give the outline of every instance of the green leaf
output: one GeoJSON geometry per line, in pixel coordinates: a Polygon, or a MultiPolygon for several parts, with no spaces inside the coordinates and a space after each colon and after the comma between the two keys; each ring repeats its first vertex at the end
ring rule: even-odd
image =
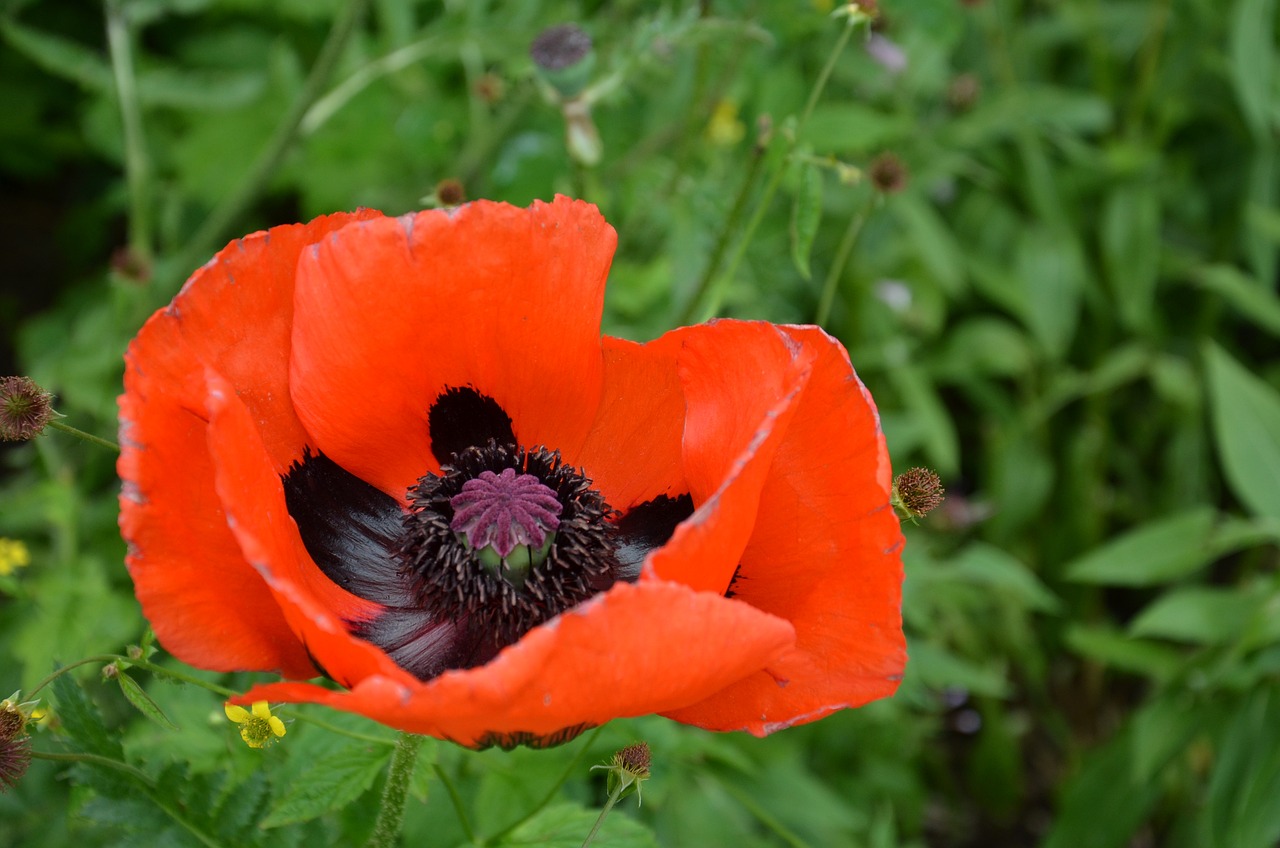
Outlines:
{"type": "Polygon", "coordinates": [[[116,678],[126,699],[146,717],[166,728],[172,730],[179,729],[135,680],[123,671],[118,671],[116,678]]]}
{"type": "Polygon", "coordinates": [[[269,828],[306,821],[345,806],[366,792],[386,766],[393,750],[386,746],[361,744],[357,742],[345,746],[329,756],[313,762],[292,781],[260,826],[269,828]]]}
{"type": "Polygon", "coordinates": [[[1147,184],[1128,184],[1117,188],[1107,199],[1101,213],[1101,240],[1102,255],[1122,322],[1131,329],[1142,329],[1150,323],[1158,272],[1160,245],[1160,202],[1154,186],[1147,184]]]}
{"type": "Polygon", "coordinates": [[[1185,751],[1185,747],[1195,734],[1203,730],[1204,715],[1184,693],[1170,692],[1152,700],[1134,713],[1130,723],[1132,731],[1132,778],[1139,783],[1152,780],[1160,769],[1175,756],[1185,751]]]}
{"type": "Polygon", "coordinates": [[[1170,517],[1149,523],[1129,532],[1073,561],[1065,569],[1065,578],[1077,582],[1124,586],[1147,586],[1185,577],[1216,559],[1217,551],[1210,543],[1214,527],[1215,511],[1209,507],[1199,507],[1170,517]]]}
{"type": "Polygon", "coordinates": [[[1232,643],[1244,635],[1253,618],[1261,611],[1264,597],[1257,593],[1248,593],[1243,590],[1207,587],[1185,587],[1167,592],[1148,605],[1130,625],[1129,632],[1135,636],[1147,636],[1205,645],[1224,645],[1232,643]]]}
{"type": "Polygon", "coordinates": [[[1258,516],[1280,518],[1280,396],[1275,389],[1246,370],[1214,343],[1209,342],[1205,349],[1215,439],[1226,478],[1237,498],[1258,516]]]}
{"type": "Polygon", "coordinates": [[[1280,766],[1280,691],[1273,685],[1252,693],[1226,728],[1210,782],[1207,800],[1207,817],[1214,844],[1234,848],[1272,848],[1280,837],[1280,766]]]}
{"type": "Polygon", "coordinates": [[[916,676],[925,685],[932,689],[961,688],[979,695],[997,698],[1007,697],[1009,690],[1009,682],[1003,670],[993,665],[981,665],[956,655],[942,646],[916,639],[909,644],[909,654],[911,661],[907,667],[909,675],[916,676]]]}
{"type": "Polygon", "coordinates": [[[933,383],[920,367],[910,364],[902,364],[889,370],[889,375],[906,408],[914,417],[922,432],[924,450],[930,462],[944,478],[954,475],[959,469],[959,440],[954,424],[946,407],[942,402],[933,383]]]}
{"type": "Polygon", "coordinates": [[[818,104],[804,127],[799,141],[809,144],[820,154],[867,154],[892,146],[897,142],[910,136],[914,130],[914,120],[903,116],[887,115],[872,107],[846,101],[839,104],[818,104]]]}
{"type": "Polygon", "coordinates": [[[931,203],[916,192],[906,191],[894,197],[892,202],[887,204],[887,209],[906,230],[917,257],[946,293],[955,296],[964,290],[964,273],[963,252],[952,231],[931,203]]]}
{"type": "MultiPolygon", "coordinates": [[[[574,804],[555,804],[545,808],[506,836],[501,844],[510,845],[537,845],[546,848],[580,848],[600,813],[574,804]]],[[[615,808],[606,819],[598,836],[598,844],[612,848],[657,848],[658,842],[653,834],[633,818],[615,808]]]]}
{"type": "Polygon", "coordinates": [[[810,256],[821,218],[822,210],[823,176],[821,169],[810,161],[800,163],[800,184],[793,204],[790,229],[792,261],[802,277],[807,280],[811,278],[810,256]]]}
{"type": "Polygon", "coordinates": [[[1243,114],[1255,138],[1265,143],[1270,141],[1271,101],[1275,78],[1280,69],[1275,63],[1274,43],[1276,14],[1276,0],[1236,0],[1229,47],[1230,71],[1243,114]]]}
{"type": "Polygon", "coordinates": [[[1201,266],[1192,272],[1192,279],[1202,288],[1221,297],[1238,312],[1240,316],[1275,335],[1280,336],[1280,300],[1258,280],[1246,274],[1234,266],[1214,264],[1201,266]]]}
{"type": "Polygon", "coordinates": [[[941,572],[953,578],[994,590],[1005,592],[1016,598],[1026,607],[1044,612],[1054,612],[1061,606],[1058,598],[1021,562],[998,548],[979,542],[971,544],[948,564],[942,567],[941,572]]]}
{"type": "Polygon", "coordinates": [[[1133,775],[1131,730],[1127,729],[1101,748],[1091,753],[1080,772],[1069,783],[1060,800],[1057,815],[1043,848],[1121,848],[1128,843],[1161,795],[1162,789],[1158,782],[1136,780],[1133,775]]]}
{"type": "Polygon", "coordinates": [[[56,700],[56,713],[63,728],[75,743],[86,751],[117,760],[123,759],[122,746],[118,736],[107,730],[97,709],[79,683],[68,673],[63,673],[53,682],[53,690],[56,700]]]}
{"type": "Polygon", "coordinates": [[[1132,638],[1107,626],[1094,626],[1074,625],[1067,629],[1064,639],[1069,648],[1076,653],[1119,670],[1145,675],[1160,681],[1170,680],[1180,672],[1184,663],[1182,652],[1166,645],[1132,638]]]}
{"type": "Polygon", "coordinates": [[[9,18],[0,18],[0,34],[11,47],[28,58],[50,74],[70,80],[89,90],[99,92],[112,91],[114,85],[110,68],[97,52],[73,41],[24,26],[9,18]]]}
{"type": "Polygon", "coordinates": [[[1029,328],[1045,350],[1056,359],[1062,357],[1075,334],[1084,275],[1077,243],[1070,232],[1041,227],[1030,229],[1020,241],[1015,259],[1016,273],[1022,288],[1023,317],[1029,328]]]}

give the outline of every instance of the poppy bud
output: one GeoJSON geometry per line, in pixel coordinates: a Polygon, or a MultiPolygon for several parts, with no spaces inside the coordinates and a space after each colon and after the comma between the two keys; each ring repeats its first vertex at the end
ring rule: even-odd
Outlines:
{"type": "Polygon", "coordinates": [[[530,54],[541,77],[564,98],[573,98],[585,88],[594,69],[595,61],[592,39],[587,33],[575,24],[562,24],[545,29],[531,44],[530,54]]]}
{"type": "Polygon", "coordinates": [[[905,516],[914,520],[924,516],[942,504],[946,494],[939,477],[933,470],[921,467],[914,467],[895,478],[892,499],[893,504],[904,512],[905,516]]]}
{"type": "Polygon", "coordinates": [[[883,194],[895,194],[901,192],[906,187],[908,179],[908,171],[902,160],[892,153],[883,153],[876,157],[868,167],[868,174],[875,190],[883,194]]]}
{"type": "Polygon", "coordinates": [[[32,439],[42,431],[54,415],[51,404],[51,394],[42,390],[34,381],[27,377],[11,376],[0,378],[0,441],[26,441],[32,439]]]}

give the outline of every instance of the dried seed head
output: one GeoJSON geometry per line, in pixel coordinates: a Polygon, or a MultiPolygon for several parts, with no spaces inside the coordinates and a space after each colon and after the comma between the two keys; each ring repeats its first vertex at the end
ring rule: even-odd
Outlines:
{"type": "Polygon", "coordinates": [[[915,466],[897,477],[894,482],[893,499],[894,504],[904,510],[909,518],[917,519],[929,513],[942,504],[945,494],[939,477],[933,470],[915,466]]]}
{"type": "Polygon", "coordinates": [[[900,192],[906,187],[908,179],[908,171],[901,159],[892,153],[883,153],[876,157],[870,164],[867,172],[873,186],[877,191],[883,194],[894,194],[900,192]]]}
{"type": "Polygon", "coordinates": [[[0,378],[0,441],[27,441],[39,434],[53,417],[50,394],[44,391],[28,377],[12,376],[0,378]]]}

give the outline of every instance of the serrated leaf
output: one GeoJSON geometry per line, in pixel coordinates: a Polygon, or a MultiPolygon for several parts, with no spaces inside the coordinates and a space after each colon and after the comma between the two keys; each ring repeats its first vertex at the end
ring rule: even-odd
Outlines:
{"type": "Polygon", "coordinates": [[[792,261],[802,277],[806,280],[811,279],[810,256],[821,218],[822,208],[823,175],[819,167],[811,162],[801,162],[800,167],[800,184],[793,203],[790,228],[792,261]]]}
{"type": "Polygon", "coordinates": [[[1215,344],[1207,343],[1205,350],[1215,439],[1226,478],[1237,498],[1258,516],[1280,518],[1280,435],[1280,396],[1275,389],[1248,371],[1215,344]]]}
{"type": "Polygon", "coordinates": [[[117,736],[107,730],[97,709],[81,686],[70,674],[64,673],[53,682],[53,689],[56,700],[56,710],[62,726],[72,740],[85,751],[117,760],[123,759],[122,745],[117,736]]]}
{"type": "Polygon", "coordinates": [[[1188,576],[1214,560],[1218,554],[1210,542],[1213,535],[1215,512],[1211,507],[1201,507],[1141,526],[1086,554],[1068,565],[1065,570],[1066,579],[1078,582],[1123,586],[1148,586],[1188,576]]]}
{"type": "Polygon", "coordinates": [[[311,820],[332,810],[340,809],[366,792],[385,767],[392,753],[389,747],[351,744],[331,755],[309,764],[307,769],[294,779],[260,825],[264,829],[311,820]]]}
{"type": "Polygon", "coordinates": [[[179,729],[155,702],[134,679],[121,670],[117,673],[116,678],[126,699],[145,716],[163,727],[172,730],[179,729]]]}

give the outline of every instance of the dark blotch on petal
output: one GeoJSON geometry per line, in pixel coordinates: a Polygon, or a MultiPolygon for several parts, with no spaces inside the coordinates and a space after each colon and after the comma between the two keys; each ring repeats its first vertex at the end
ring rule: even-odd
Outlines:
{"type": "Polygon", "coordinates": [[[339,466],[324,455],[307,450],[302,460],[294,463],[282,478],[287,510],[297,525],[305,548],[320,569],[334,582],[352,594],[385,606],[405,607],[413,604],[413,597],[399,571],[399,562],[394,553],[402,531],[403,511],[397,501],[339,466]]]}
{"type": "Polygon", "coordinates": [[[447,388],[433,403],[428,413],[429,431],[432,453],[442,465],[448,463],[454,455],[472,447],[484,447],[491,439],[500,446],[516,444],[512,420],[495,400],[468,386],[447,388]]]}
{"type": "Polygon", "coordinates": [[[674,498],[663,495],[638,505],[625,514],[617,524],[617,558],[621,566],[617,574],[618,579],[632,581],[639,577],[644,559],[648,553],[669,541],[679,523],[690,517],[695,509],[690,494],[682,494],[674,498]]]}
{"type": "Polygon", "coordinates": [[[482,644],[472,629],[450,620],[435,619],[423,609],[394,608],[386,610],[372,620],[354,624],[353,634],[374,643],[388,654],[398,665],[422,680],[428,680],[449,669],[483,664],[497,654],[497,643],[482,644]]]}

